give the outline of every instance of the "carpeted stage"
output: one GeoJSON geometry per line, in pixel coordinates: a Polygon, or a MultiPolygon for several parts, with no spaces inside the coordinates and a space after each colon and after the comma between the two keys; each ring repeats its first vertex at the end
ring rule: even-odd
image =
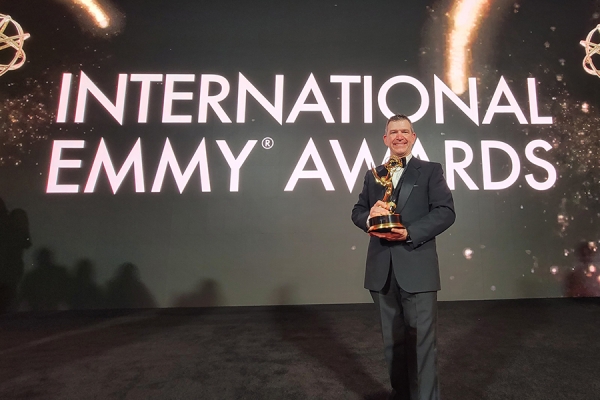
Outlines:
{"type": "MultiPolygon", "coordinates": [[[[374,399],[385,399],[387,382],[378,324],[371,304],[354,305],[336,305],[116,311],[74,311],[12,314],[0,317],[0,399],[374,399]]],[[[600,399],[600,299],[537,299],[530,300],[441,302],[439,314],[439,351],[442,397],[447,400],[514,399],[600,399]]]]}

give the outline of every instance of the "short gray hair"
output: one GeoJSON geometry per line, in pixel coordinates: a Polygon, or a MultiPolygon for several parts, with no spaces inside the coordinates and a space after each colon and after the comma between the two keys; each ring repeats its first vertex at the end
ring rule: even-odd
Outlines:
{"type": "Polygon", "coordinates": [[[397,114],[392,116],[387,120],[385,129],[385,133],[387,133],[387,128],[390,122],[398,121],[402,121],[403,120],[408,121],[411,129],[411,133],[415,133],[413,127],[412,122],[409,118],[409,117],[403,114],[397,114]]]}

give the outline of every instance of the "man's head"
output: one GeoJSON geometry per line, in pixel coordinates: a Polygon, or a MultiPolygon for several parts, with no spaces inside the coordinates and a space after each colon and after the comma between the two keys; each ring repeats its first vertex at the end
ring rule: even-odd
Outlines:
{"type": "Polygon", "coordinates": [[[416,134],[413,129],[411,121],[406,115],[399,114],[391,117],[387,121],[385,133],[383,137],[384,142],[389,149],[390,149],[391,155],[402,157],[406,156],[411,153],[412,148],[416,140],[416,134]]]}

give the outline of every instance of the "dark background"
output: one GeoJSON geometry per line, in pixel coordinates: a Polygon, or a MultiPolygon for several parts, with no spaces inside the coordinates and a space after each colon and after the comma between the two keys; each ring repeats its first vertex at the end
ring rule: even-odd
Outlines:
{"type": "MultiPolygon", "coordinates": [[[[377,163],[386,151],[381,139],[386,119],[377,108],[377,92],[386,79],[407,74],[423,82],[430,94],[430,110],[414,127],[430,159],[444,164],[444,140],[462,140],[470,145],[476,157],[467,171],[480,189],[471,192],[458,176],[454,196],[458,222],[438,239],[443,300],[597,295],[599,282],[593,266],[598,238],[598,99],[600,80],[582,71],[583,47],[578,43],[600,22],[598,1],[566,3],[561,1],[491,2],[472,47],[471,76],[477,77],[481,121],[501,75],[506,79],[529,121],[526,78],[536,77],[541,115],[553,115],[554,125],[520,125],[513,114],[497,114],[490,125],[477,126],[446,100],[444,125],[435,123],[433,73],[444,79],[444,56],[447,22],[446,13],[454,2],[390,1],[115,1],[103,5],[112,9],[113,25],[106,31],[93,27],[86,13],[69,1],[36,1],[2,3],[0,13],[11,15],[32,36],[25,41],[26,65],[1,77],[0,195],[7,212],[22,209],[28,221],[3,234],[15,243],[16,230],[29,239],[18,245],[21,264],[7,262],[4,270],[14,269],[19,294],[13,308],[58,308],[349,303],[370,301],[362,283],[368,237],[350,222],[350,212],[362,185],[363,171],[350,194],[328,141],[338,139],[351,166],[364,137],[377,163]],[[67,124],[55,123],[62,73],[74,73],[73,93],[82,70],[112,99],[119,73],[196,73],[196,83],[177,83],[176,90],[193,91],[194,100],[177,104],[174,114],[192,114],[191,124],[162,124],[162,85],[153,84],[148,124],[137,124],[139,83],[129,83],[126,112],[122,127],[90,96],[84,124],[73,124],[75,96],[71,97],[67,124]],[[114,195],[103,173],[94,193],[46,194],[51,145],[57,139],[86,140],[84,150],[65,150],[63,157],[83,159],[81,170],[61,170],[60,182],[85,185],[100,138],[104,139],[118,170],[138,138],[142,139],[146,193],[135,193],[132,172],[114,195]],[[201,193],[197,169],[181,195],[169,171],[161,193],[149,193],[166,137],[170,140],[183,169],[203,137],[206,141],[212,192],[201,193]],[[483,191],[480,140],[498,140],[510,144],[519,154],[522,170],[516,183],[506,190],[483,191]],[[245,124],[236,123],[237,83],[240,71],[271,101],[277,73],[285,76],[282,126],[249,96],[245,124]],[[207,124],[196,123],[200,74],[219,74],[232,84],[228,98],[221,103],[233,122],[225,125],[210,110],[207,124]],[[351,84],[351,122],[341,123],[340,83],[329,83],[329,75],[373,75],[373,124],[363,122],[362,84],[351,84]],[[319,179],[301,179],[292,193],[283,191],[310,137],[314,141],[336,191],[326,191],[319,179]],[[524,154],[526,144],[535,139],[547,140],[555,148],[538,156],[555,164],[559,177],[553,189],[537,192],[524,181],[528,172],[543,180],[543,170],[529,163],[524,154]],[[284,123],[311,72],[316,79],[336,122],[328,125],[319,112],[302,112],[293,124],[284,123]],[[214,140],[226,140],[236,157],[249,139],[259,141],[241,169],[239,193],[229,192],[229,168],[214,140]],[[276,145],[268,151],[261,147],[262,138],[271,137],[276,145]]],[[[415,90],[399,85],[388,93],[388,104],[394,112],[415,113],[419,101],[415,90]]],[[[496,181],[506,177],[510,169],[506,155],[492,151],[492,175],[496,181]]]]}

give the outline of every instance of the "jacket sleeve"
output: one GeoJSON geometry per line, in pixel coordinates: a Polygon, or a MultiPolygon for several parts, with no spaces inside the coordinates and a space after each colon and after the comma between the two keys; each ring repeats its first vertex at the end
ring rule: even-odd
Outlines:
{"type": "Polygon", "coordinates": [[[452,195],[443,176],[443,171],[441,165],[436,162],[428,183],[429,212],[418,220],[413,222],[408,229],[408,233],[412,241],[411,247],[415,248],[432,239],[450,227],[455,222],[455,216],[454,205],[452,195]]]}
{"type": "Polygon", "coordinates": [[[369,177],[371,176],[370,171],[367,171],[365,175],[364,181],[363,188],[360,194],[357,202],[352,209],[352,213],[351,217],[354,224],[359,228],[366,232],[367,230],[367,221],[372,205],[369,196],[369,177]]]}

